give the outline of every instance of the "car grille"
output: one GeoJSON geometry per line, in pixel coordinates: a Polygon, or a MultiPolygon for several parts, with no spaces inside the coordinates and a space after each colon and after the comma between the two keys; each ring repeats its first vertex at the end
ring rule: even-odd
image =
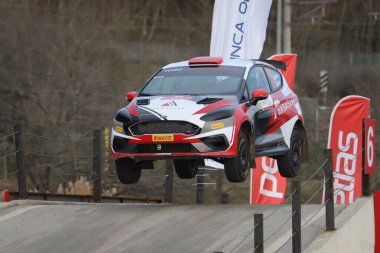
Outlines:
{"type": "Polygon", "coordinates": [[[150,122],[141,122],[134,125],[130,127],[130,130],[133,135],[154,134],[179,134],[194,135],[199,129],[199,127],[191,123],[183,121],[152,121],[150,122]]]}
{"type": "Polygon", "coordinates": [[[136,146],[132,152],[133,153],[177,153],[198,152],[191,144],[187,143],[178,143],[174,144],[142,144],[136,145],[136,146]]]}

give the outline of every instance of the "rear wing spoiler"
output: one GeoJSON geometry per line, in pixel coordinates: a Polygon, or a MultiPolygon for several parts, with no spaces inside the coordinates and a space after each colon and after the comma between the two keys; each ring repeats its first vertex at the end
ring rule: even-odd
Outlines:
{"type": "Polygon", "coordinates": [[[286,63],[282,61],[267,59],[258,59],[258,61],[264,62],[273,66],[279,69],[281,69],[285,71],[286,71],[286,63]]]}

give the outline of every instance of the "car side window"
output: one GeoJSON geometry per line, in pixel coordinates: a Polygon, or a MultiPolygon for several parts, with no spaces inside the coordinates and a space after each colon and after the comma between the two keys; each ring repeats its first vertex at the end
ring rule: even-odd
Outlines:
{"type": "Polygon", "coordinates": [[[250,99],[250,96],[246,85],[244,85],[244,89],[243,94],[242,101],[245,101],[250,99]]]}
{"type": "Polygon", "coordinates": [[[273,69],[266,67],[264,67],[266,75],[267,75],[272,92],[278,91],[281,88],[282,84],[282,79],[281,74],[277,71],[273,69]]]}
{"type": "Polygon", "coordinates": [[[262,89],[268,91],[266,92],[270,93],[270,89],[269,84],[263,69],[262,67],[253,67],[250,71],[247,78],[247,83],[248,91],[251,97],[252,92],[258,89],[262,89]]]}

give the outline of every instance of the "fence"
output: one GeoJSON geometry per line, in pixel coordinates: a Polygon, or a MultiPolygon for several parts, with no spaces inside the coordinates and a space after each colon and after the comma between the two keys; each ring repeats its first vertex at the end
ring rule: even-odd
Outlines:
{"type": "MultiPolygon", "coordinates": [[[[263,214],[254,214],[254,225],[232,250],[232,252],[237,251],[244,241],[246,241],[253,232],[254,238],[254,252],[259,253],[264,253],[264,244],[284,227],[291,219],[292,223],[292,231],[291,235],[275,252],[283,252],[282,250],[292,238],[292,252],[297,253],[301,252],[301,244],[302,232],[311,221],[319,214],[322,209],[325,209],[325,231],[335,231],[335,225],[334,198],[350,184],[354,180],[354,176],[349,183],[341,188],[334,191],[333,179],[336,173],[333,172],[333,151],[326,148],[324,156],[325,158],[323,163],[311,176],[301,183],[300,181],[296,180],[292,181],[291,192],[285,201],[286,203],[291,199],[292,212],[277,228],[274,232],[265,238],[264,237],[264,222],[277,212],[282,207],[279,206],[263,219],[263,214]],[[319,193],[324,189],[324,203],[302,224],[301,219],[301,192],[303,187],[307,186],[310,181],[322,170],[324,173],[324,183],[305,201],[302,204],[307,204],[319,193]]],[[[376,177],[372,177],[363,173],[362,185],[363,189],[363,196],[370,196],[373,191],[370,189],[375,189],[376,177]]],[[[364,149],[353,159],[352,163],[360,156],[364,149]]],[[[346,164],[342,169],[343,170],[347,168],[350,164],[346,164]]],[[[347,148],[349,144],[347,144],[347,145],[341,149],[347,148]]],[[[377,145],[376,152],[380,150],[377,145]]],[[[379,128],[376,132],[380,132],[379,128]]]]}
{"type": "MultiPolygon", "coordinates": [[[[141,197],[109,196],[102,195],[104,183],[105,179],[110,179],[114,182],[119,182],[114,170],[104,170],[105,161],[112,162],[113,158],[108,156],[108,151],[103,152],[102,149],[109,150],[106,148],[102,148],[102,134],[100,130],[93,130],[93,136],[87,137],[78,137],[72,138],[41,135],[22,129],[20,124],[15,124],[13,133],[8,134],[0,138],[0,144],[5,141],[11,138],[14,146],[14,150],[5,154],[0,155],[0,159],[8,159],[14,157],[15,165],[16,170],[8,171],[7,166],[4,166],[4,171],[3,178],[7,180],[11,176],[16,175],[17,179],[17,191],[10,191],[11,199],[20,199],[33,198],[57,200],[73,200],[98,202],[105,201],[109,202],[140,201],[150,201],[159,202],[163,201],[169,203],[173,203],[174,179],[174,175],[173,170],[174,166],[172,161],[166,161],[164,174],[143,176],[143,179],[153,179],[158,182],[162,180],[164,185],[164,192],[162,198],[145,196],[141,197]],[[71,181],[81,177],[85,177],[84,184],[88,180],[90,184],[86,186],[85,192],[73,192],[69,190],[64,193],[50,193],[51,189],[44,187],[37,187],[39,190],[30,190],[30,182],[28,188],[28,183],[33,176],[44,177],[56,177],[67,185],[76,185],[71,181]],[[35,139],[40,139],[50,141],[57,143],[62,141],[77,142],[85,141],[85,148],[90,147],[92,142],[91,153],[67,155],[68,154],[57,154],[58,152],[51,147],[45,147],[39,152],[34,150],[39,143],[35,139]],[[46,159],[58,160],[81,159],[85,163],[92,166],[85,170],[79,171],[60,171],[51,165],[47,171],[42,171],[41,168],[46,159]],[[32,140],[33,148],[26,148],[25,137],[35,138],[32,140]],[[32,162],[25,161],[31,158],[36,158],[41,166],[36,166],[33,170],[32,162]],[[45,152],[47,148],[49,152],[45,152]],[[91,195],[88,191],[92,191],[91,195]]],[[[196,189],[195,199],[197,204],[203,204],[204,189],[204,185],[216,185],[216,183],[210,183],[204,182],[204,177],[208,177],[208,174],[202,174],[202,170],[209,170],[206,168],[201,168],[197,176],[197,181],[192,184],[196,189]]]]}
{"type": "MultiPolygon", "coordinates": [[[[291,240],[293,252],[301,252],[301,244],[302,232],[324,208],[325,210],[325,227],[326,231],[335,231],[334,199],[347,185],[339,189],[334,191],[333,182],[334,175],[333,170],[333,155],[332,150],[325,150],[324,161],[305,181],[293,180],[290,193],[284,203],[291,203],[291,213],[278,226],[271,234],[264,237],[264,222],[277,213],[282,206],[280,204],[267,215],[259,214],[254,214],[254,223],[252,227],[240,241],[236,245],[231,252],[237,251],[244,241],[248,239],[250,235],[254,234],[254,252],[264,252],[264,245],[292,220],[292,233],[278,249],[279,253],[291,240]],[[301,204],[308,204],[325,188],[324,195],[324,201],[308,219],[303,222],[301,220],[301,204]],[[301,198],[301,193],[323,170],[324,182],[302,203],[301,198]]],[[[93,132],[93,136],[76,139],[74,141],[85,140],[92,142],[92,154],[87,154],[74,156],[78,158],[92,159],[92,169],[90,173],[84,174],[90,177],[93,184],[93,195],[87,195],[36,193],[28,191],[27,182],[27,177],[28,173],[37,173],[29,170],[25,163],[25,155],[31,155],[40,157],[71,158],[73,156],[55,155],[44,153],[34,153],[24,148],[23,137],[30,136],[58,141],[64,139],[55,137],[43,136],[37,135],[23,131],[20,125],[16,124],[13,132],[0,138],[0,142],[10,137],[14,137],[15,150],[0,156],[0,158],[15,156],[17,170],[9,171],[8,175],[17,174],[18,186],[18,192],[11,192],[11,197],[23,199],[28,198],[32,198],[37,196],[44,199],[78,199],[81,201],[95,202],[108,201],[148,201],[161,202],[161,199],[147,198],[138,198],[119,196],[101,196],[102,186],[101,181],[103,176],[101,168],[103,159],[108,159],[108,157],[102,156],[101,141],[101,133],[98,129],[93,132]]],[[[173,201],[173,179],[174,177],[172,160],[165,161],[165,172],[164,176],[157,176],[157,178],[163,178],[165,182],[165,190],[164,201],[169,203],[173,201]]],[[[198,171],[195,187],[196,204],[204,204],[204,186],[209,184],[218,186],[215,182],[204,182],[208,175],[206,172],[207,168],[204,168],[198,171]]],[[[375,177],[363,176],[363,191],[364,195],[369,195],[377,182],[375,177]]],[[[62,173],[58,175],[62,177],[67,175],[62,173]]],[[[376,153],[379,149],[376,146],[376,153]]],[[[380,132],[379,128],[376,132],[380,132]]]]}
{"type": "Polygon", "coordinates": [[[20,124],[15,124],[14,132],[0,138],[0,142],[13,137],[15,149],[11,152],[1,155],[0,158],[5,159],[14,156],[15,158],[16,170],[8,172],[7,168],[4,172],[4,179],[12,175],[17,175],[17,184],[18,190],[10,192],[11,199],[23,199],[32,198],[58,200],[72,200],[100,202],[104,201],[111,202],[139,201],[148,202],[162,202],[161,198],[153,197],[144,197],[142,198],[126,196],[102,196],[102,163],[104,159],[113,159],[107,156],[102,156],[102,135],[100,130],[94,130],[92,137],[69,138],[46,136],[34,134],[23,130],[20,124]],[[64,141],[76,142],[81,141],[88,141],[92,142],[92,153],[88,154],[72,155],[62,155],[54,153],[51,149],[47,152],[36,152],[26,149],[24,143],[24,139],[26,136],[40,139],[51,140],[55,142],[64,141]],[[61,180],[70,185],[75,186],[67,177],[76,177],[86,178],[81,181],[82,185],[82,192],[77,193],[73,192],[59,193],[42,192],[28,191],[28,178],[34,175],[41,177],[48,177],[52,175],[56,176],[61,180]],[[59,171],[52,166],[45,172],[41,171],[33,170],[26,164],[26,156],[38,158],[53,159],[87,159],[86,163],[91,164],[92,159],[92,167],[89,171],[72,173],[59,171]],[[87,183],[87,179],[92,185],[92,195],[91,192],[91,185],[87,183]]]}

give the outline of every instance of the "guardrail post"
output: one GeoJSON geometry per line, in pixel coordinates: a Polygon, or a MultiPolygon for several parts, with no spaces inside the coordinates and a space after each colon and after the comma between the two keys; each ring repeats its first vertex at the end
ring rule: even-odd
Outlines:
{"type": "Polygon", "coordinates": [[[166,160],[165,167],[165,193],[164,202],[168,203],[172,203],[173,201],[173,161],[171,160],[166,160]]]}
{"type": "Polygon", "coordinates": [[[362,178],[362,195],[367,197],[371,196],[371,189],[370,174],[365,174],[363,171],[362,178]]]}
{"type": "Polygon", "coordinates": [[[203,186],[204,180],[204,174],[202,169],[199,169],[196,176],[196,188],[197,186],[196,195],[196,203],[199,204],[203,204],[203,200],[204,184],[203,186]]]}
{"type": "Polygon", "coordinates": [[[326,213],[326,231],[334,231],[335,229],[334,212],[334,193],[333,180],[334,182],[333,173],[333,161],[332,150],[330,149],[325,149],[325,153],[324,156],[327,161],[324,167],[325,179],[325,196],[324,194],[326,213]]]}
{"type": "Polygon", "coordinates": [[[254,214],[254,252],[257,253],[263,253],[264,251],[264,240],[263,221],[263,214],[254,214]]]}
{"type": "Polygon", "coordinates": [[[24,154],[23,143],[22,132],[22,128],[20,124],[16,123],[14,126],[15,136],[16,159],[16,160],[18,180],[18,190],[19,198],[22,199],[26,199],[27,197],[27,187],[26,178],[27,180],[26,172],[24,164],[24,154]]]}
{"type": "Polygon", "coordinates": [[[93,176],[94,174],[95,178],[93,181],[93,194],[94,202],[101,202],[101,190],[102,192],[101,185],[101,135],[101,131],[99,130],[94,130],[93,135],[93,176]]]}
{"type": "Polygon", "coordinates": [[[292,195],[292,252],[295,253],[300,253],[301,251],[301,188],[300,181],[292,181],[292,191],[291,189],[292,195]]]}

